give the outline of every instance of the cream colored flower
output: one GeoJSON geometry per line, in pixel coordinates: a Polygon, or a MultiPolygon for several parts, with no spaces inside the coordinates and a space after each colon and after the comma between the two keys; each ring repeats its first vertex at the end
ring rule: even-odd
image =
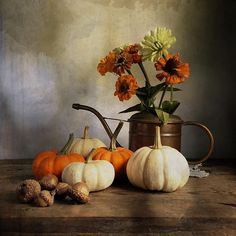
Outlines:
{"type": "Polygon", "coordinates": [[[149,31],[147,35],[145,36],[143,41],[141,43],[141,53],[143,56],[143,60],[157,61],[160,58],[164,55],[168,55],[168,49],[175,43],[176,39],[174,36],[172,36],[171,30],[164,27],[163,28],[159,27],[158,29],[158,27],[153,31],[149,31]]]}

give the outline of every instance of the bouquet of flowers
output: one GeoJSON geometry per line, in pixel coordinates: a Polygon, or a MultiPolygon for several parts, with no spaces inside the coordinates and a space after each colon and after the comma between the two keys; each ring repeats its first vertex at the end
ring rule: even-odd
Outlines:
{"type": "Polygon", "coordinates": [[[115,90],[114,95],[118,97],[120,101],[128,100],[135,94],[141,102],[121,112],[122,113],[136,111],[146,111],[155,114],[165,124],[168,120],[170,114],[173,114],[178,107],[180,103],[173,98],[173,92],[181,90],[172,86],[184,82],[189,76],[189,64],[181,62],[179,53],[173,54],[169,53],[168,49],[175,43],[176,39],[172,34],[170,29],[157,27],[154,31],[149,32],[140,43],[130,44],[116,48],[109,52],[107,56],[101,59],[97,67],[98,72],[103,76],[109,72],[118,76],[115,86],[115,90]],[[147,73],[143,64],[144,61],[151,61],[154,65],[156,72],[156,76],[158,83],[154,85],[151,84],[147,73]],[[140,68],[143,74],[144,81],[145,86],[139,87],[137,78],[132,74],[131,69],[134,64],[137,64],[140,68]],[[156,105],[156,97],[158,93],[162,93],[159,101],[156,105]],[[164,99],[167,90],[170,92],[169,99],[164,99]]]}

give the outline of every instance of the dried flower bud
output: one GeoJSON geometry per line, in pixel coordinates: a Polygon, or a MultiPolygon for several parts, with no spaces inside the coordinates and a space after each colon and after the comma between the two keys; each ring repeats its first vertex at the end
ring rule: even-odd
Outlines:
{"type": "Polygon", "coordinates": [[[57,176],[56,176],[52,174],[47,174],[49,175],[44,176],[39,182],[42,188],[42,189],[47,190],[51,190],[55,189],[58,183],[58,179],[57,176]]]}
{"type": "Polygon", "coordinates": [[[25,203],[33,201],[34,199],[41,190],[41,186],[40,185],[37,181],[32,179],[27,179],[29,180],[25,180],[18,185],[16,189],[17,196],[18,200],[25,203]]]}
{"type": "Polygon", "coordinates": [[[35,201],[36,206],[42,207],[46,207],[51,206],[54,202],[54,198],[55,192],[54,190],[51,194],[49,191],[45,190],[42,191],[36,196],[35,201]]]}
{"type": "Polygon", "coordinates": [[[82,182],[79,182],[75,184],[70,188],[69,187],[68,195],[74,200],[80,203],[87,203],[89,200],[89,189],[86,183],[82,182]]]}

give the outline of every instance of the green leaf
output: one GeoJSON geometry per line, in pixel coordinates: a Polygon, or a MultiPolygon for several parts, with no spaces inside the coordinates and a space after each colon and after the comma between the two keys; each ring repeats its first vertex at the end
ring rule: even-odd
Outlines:
{"type": "Polygon", "coordinates": [[[146,87],[140,87],[142,88],[138,88],[136,91],[136,93],[142,94],[145,95],[143,94],[147,95],[148,91],[148,88],[146,87]]]}
{"type": "Polygon", "coordinates": [[[119,54],[124,50],[120,47],[116,47],[118,48],[114,48],[113,51],[114,52],[117,54],[119,54]]]}
{"type": "Polygon", "coordinates": [[[139,89],[136,90],[136,95],[146,96],[146,94],[147,96],[146,91],[144,91],[139,88],[139,89]]]}
{"type": "Polygon", "coordinates": [[[162,104],[162,110],[170,114],[173,114],[176,110],[180,104],[180,102],[176,101],[164,101],[162,104]]]}
{"type": "Polygon", "coordinates": [[[148,92],[146,87],[140,87],[142,88],[138,88],[136,91],[136,95],[142,103],[145,103],[148,98],[148,92]]]}
{"type": "Polygon", "coordinates": [[[165,82],[162,83],[155,86],[151,86],[149,89],[149,94],[150,98],[152,98],[156,96],[158,92],[162,90],[165,85],[165,82]]]}
{"type": "Polygon", "coordinates": [[[169,113],[166,112],[160,109],[155,109],[157,115],[160,120],[165,124],[168,122],[169,118],[169,113]]]}
{"type": "Polygon", "coordinates": [[[142,103],[146,103],[145,102],[147,98],[146,96],[137,94],[136,95],[142,103]]]}
{"type": "Polygon", "coordinates": [[[126,113],[136,111],[142,111],[143,109],[143,108],[141,104],[137,104],[134,106],[130,107],[127,109],[120,112],[118,113],[126,113]]]}

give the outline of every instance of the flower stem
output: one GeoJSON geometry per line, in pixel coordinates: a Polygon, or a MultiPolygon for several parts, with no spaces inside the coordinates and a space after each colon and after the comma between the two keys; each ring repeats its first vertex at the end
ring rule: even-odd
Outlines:
{"type": "Polygon", "coordinates": [[[158,108],[161,108],[161,105],[165,94],[168,86],[167,83],[164,87],[164,89],[162,93],[161,97],[158,108]]]}
{"type": "Polygon", "coordinates": [[[146,87],[151,87],[151,85],[147,74],[142,62],[139,62],[138,64],[141,70],[142,71],[145,78],[146,83],[146,87]]]}
{"type": "Polygon", "coordinates": [[[174,101],[173,100],[173,85],[170,85],[170,90],[171,88],[170,95],[170,102],[174,101]]]}
{"type": "Polygon", "coordinates": [[[162,56],[165,60],[167,63],[167,59],[165,55],[165,54],[162,54],[162,56]]]}
{"type": "Polygon", "coordinates": [[[132,72],[130,70],[126,69],[127,73],[130,75],[132,75],[132,72]]]}

